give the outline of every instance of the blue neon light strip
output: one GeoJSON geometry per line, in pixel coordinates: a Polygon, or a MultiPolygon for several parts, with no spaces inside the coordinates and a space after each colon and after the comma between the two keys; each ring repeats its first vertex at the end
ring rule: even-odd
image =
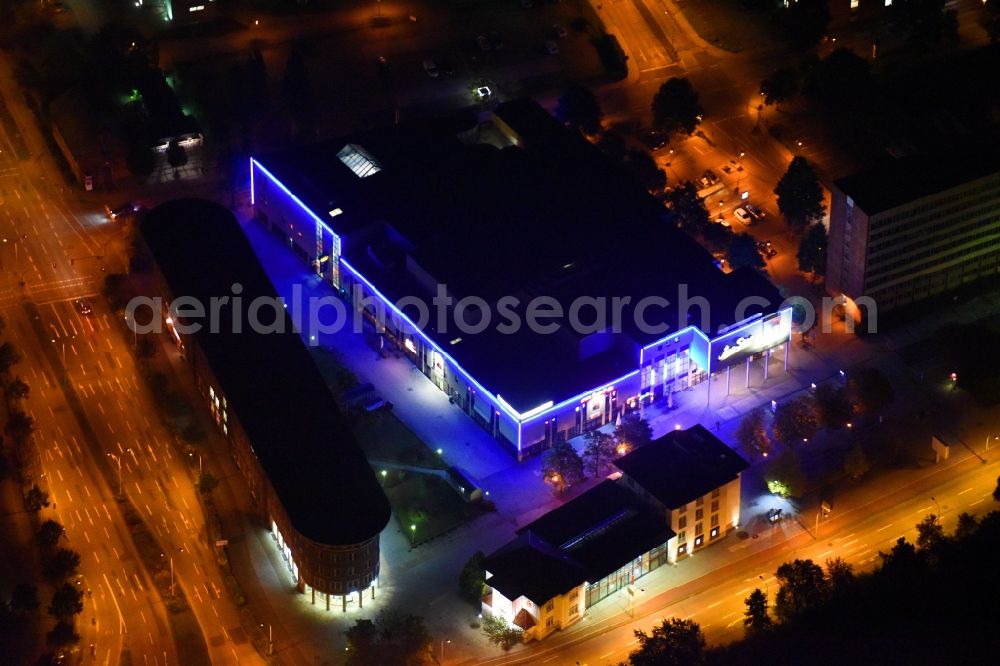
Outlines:
{"type": "MultiPolygon", "coordinates": [[[[685,335],[690,329],[706,343],[709,353],[705,369],[710,373],[712,340],[702,331],[692,324],[679,331],[670,333],[640,349],[639,368],[606,383],[597,388],[585,391],[526,418],[482,385],[458,364],[455,359],[432,340],[366,278],[341,255],[340,263],[362,282],[396,314],[429,346],[448,361],[469,383],[473,385],[497,407],[517,422],[518,451],[521,449],[521,439],[523,426],[581,400],[585,397],[608,389],[639,374],[644,358],[644,351],[673,338],[685,335]]],[[[255,194],[253,182],[253,168],[258,168],[316,222],[339,239],[339,235],[270,172],[252,157],[251,159],[251,203],[255,202],[255,194]]],[[[757,323],[756,319],[737,330],[741,330],[757,323]]],[[[790,311],[791,307],[778,311],[779,316],[786,310],[790,311]]],[[[791,320],[789,316],[789,338],[791,331],[791,320]]],[[[727,331],[725,335],[729,335],[735,331],[727,331]]]]}
{"type": "MultiPolygon", "coordinates": [[[[494,394],[486,389],[458,364],[455,360],[433,341],[369,281],[341,255],[340,260],[341,264],[357,277],[362,282],[403,320],[404,320],[417,335],[442,356],[448,360],[462,375],[481,392],[506,413],[517,421],[520,421],[520,414],[502,402],[497,400],[494,394]]],[[[339,238],[335,231],[320,218],[269,171],[258,162],[251,157],[252,163],[284,192],[304,211],[315,221],[339,238]]]]}

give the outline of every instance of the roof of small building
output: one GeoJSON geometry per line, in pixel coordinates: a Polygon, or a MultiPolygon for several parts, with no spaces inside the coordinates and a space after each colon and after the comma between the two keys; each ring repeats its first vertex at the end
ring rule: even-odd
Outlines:
{"type": "Polygon", "coordinates": [[[523,595],[539,606],[585,582],[594,583],[651,549],[667,542],[674,534],[667,525],[664,516],[639,500],[634,494],[614,481],[607,480],[517,531],[519,537],[487,557],[486,568],[492,575],[487,584],[512,600],[523,595]]]}
{"type": "Polygon", "coordinates": [[[149,211],[140,222],[141,233],[174,297],[191,296],[206,306],[213,297],[232,296],[235,283],[242,286],[240,315],[243,331],[234,330],[232,305],[222,306],[218,333],[205,326],[194,335],[258,459],[293,524],[302,535],[321,544],[346,545],[361,542],[379,534],[389,521],[391,507],[314,361],[283,308],[261,308],[257,318],[264,324],[283,323],[282,333],[255,333],[247,323],[250,304],[258,297],[277,300],[277,294],[237,221],[225,207],[205,200],[187,199],[166,202],[149,211]]]}
{"type": "Polygon", "coordinates": [[[865,170],[840,179],[835,182],[837,188],[852,199],[857,207],[869,215],[874,215],[914,201],[996,173],[1000,170],[1000,162],[996,161],[997,145],[995,141],[990,149],[979,143],[973,148],[957,146],[952,153],[933,155],[915,155],[889,160],[865,170]]]}
{"type": "Polygon", "coordinates": [[[701,425],[695,425],[685,430],[674,430],[616,460],[614,464],[626,475],[666,507],[674,509],[705,495],[737,478],[740,473],[750,466],[747,462],[701,425]]]}

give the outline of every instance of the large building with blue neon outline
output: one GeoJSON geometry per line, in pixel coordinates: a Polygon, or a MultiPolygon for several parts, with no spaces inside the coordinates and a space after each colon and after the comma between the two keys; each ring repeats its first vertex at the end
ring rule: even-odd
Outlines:
{"type": "Polygon", "coordinates": [[[786,366],[792,313],[765,276],[746,268],[725,274],[704,249],[675,227],[668,211],[610,159],[530,100],[515,100],[483,114],[413,127],[400,126],[251,159],[251,197],[255,217],[359,310],[387,344],[393,344],[460,407],[519,458],[613,421],[621,414],[670,397],[721,371],[745,366],[748,383],[752,366],[766,379],[770,364],[786,366]],[[526,304],[540,298],[569,312],[574,306],[585,330],[561,324],[545,335],[525,329],[500,330],[496,323],[470,335],[456,329],[459,321],[474,329],[482,313],[457,305],[475,295],[497,312],[505,298],[518,301],[511,310],[524,322],[526,304]],[[452,299],[447,321],[420,322],[404,299],[418,298],[427,303],[444,293],[452,299]],[[585,303],[610,302],[629,298],[621,307],[621,322],[599,321],[585,303]],[[635,324],[638,309],[649,326],[635,324]]]}

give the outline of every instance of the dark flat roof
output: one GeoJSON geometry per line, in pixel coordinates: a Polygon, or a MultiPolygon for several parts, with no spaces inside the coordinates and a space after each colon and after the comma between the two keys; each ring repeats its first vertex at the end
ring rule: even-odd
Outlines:
{"type": "Polygon", "coordinates": [[[640,555],[668,541],[675,534],[669,529],[663,514],[642,503],[634,494],[614,481],[607,480],[517,531],[519,537],[487,557],[486,568],[492,575],[487,583],[511,599],[524,595],[538,605],[584,582],[594,583],[640,555]]]}
{"type": "Polygon", "coordinates": [[[924,197],[932,195],[1000,171],[1000,162],[997,157],[1000,144],[993,142],[991,149],[979,144],[975,148],[957,147],[955,151],[947,154],[909,156],[885,162],[866,170],[837,180],[835,184],[842,192],[851,197],[859,208],[869,215],[874,215],[924,197]]]}
{"type": "Polygon", "coordinates": [[[682,431],[672,431],[652,442],[631,452],[615,461],[615,466],[668,508],[673,509],[692,501],[735,479],[749,464],[700,424],[682,431]]]}
{"type": "MultiPolygon", "coordinates": [[[[246,326],[248,308],[254,297],[278,297],[235,217],[224,207],[206,200],[184,199],[161,204],[145,215],[140,224],[141,232],[171,290],[171,297],[192,296],[207,304],[212,297],[230,296],[233,283],[242,284],[241,332],[232,332],[232,306],[221,307],[222,331],[213,334],[205,327],[194,335],[245,432],[262,467],[297,531],[320,544],[349,545],[375,536],[388,524],[391,507],[316,365],[284,310],[280,312],[287,333],[255,333],[246,326]]],[[[266,320],[272,309],[265,308],[260,318],[266,320]]]]}
{"type": "MultiPolygon", "coordinates": [[[[630,297],[633,305],[648,295],[666,298],[672,306],[646,310],[676,332],[689,324],[677,318],[678,286],[687,284],[690,297],[703,296],[712,304],[709,334],[735,320],[735,303],[750,295],[770,300],[769,314],[783,299],[767,279],[753,272],[725,274],[717,269],[710,254],[667,220],[667,211],[620,166],[576,133],[568,130],[532,100],[522,99],[500,104],[495,115],[518,135],[520,144],[503,147],[459,140],[460,122],[411,127],[399,126],[289,150],[261,159],[261,163],[343,237],[343,256],[393,302],[405,296],[434,296],[409,270],[407,256],[456,297],[477,296],[494,305],[501,296],[515,296],[525,303],[535,296],[553,296],[567,309],[577,297],[630,297]],[[336,155],[346,144],[359,146],[378,163],[380,171],[359,179],[336,155]],[[334,205],[344,212],[331,220],[327,213],[334,205]]],[[[478,381],[523,413],[548,400],[558,402],[637,369],[639,345],[659,337],[636,332],[628,309],[624,321],[628,343],[580,362],[577,334],[538,335],[523,325],[518,334],[500,334],[493,326],[475,336],[435,331],[435,316],[425,331],[478,381]]]]}

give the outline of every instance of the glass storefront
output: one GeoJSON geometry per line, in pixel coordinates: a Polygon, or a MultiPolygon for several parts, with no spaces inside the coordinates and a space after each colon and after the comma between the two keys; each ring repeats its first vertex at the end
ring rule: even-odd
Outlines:
{"type": "Polygon", "coordinates": [[[667,548],[665,543],[643,554],[597,582],[588,584],[586,592],[586,607],[589,608],[608,596],[626,587],[642,576],[658,568],[667,562],[667,548]]]}

